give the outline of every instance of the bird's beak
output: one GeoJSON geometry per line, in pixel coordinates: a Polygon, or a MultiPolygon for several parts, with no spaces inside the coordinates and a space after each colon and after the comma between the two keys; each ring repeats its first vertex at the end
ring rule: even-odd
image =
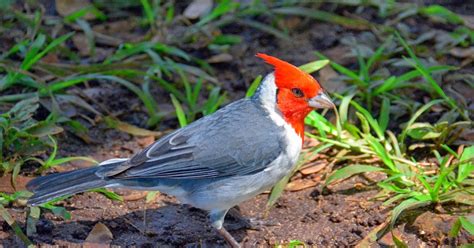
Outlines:
{"type": "Polygon", "coordinates": [[[316,109],[328,108],[332,108],[335,106],[333,102],[331,100],[325,93],[321,92],[316,96],[308,100],[308,105],[313,108],[316,109]]]}

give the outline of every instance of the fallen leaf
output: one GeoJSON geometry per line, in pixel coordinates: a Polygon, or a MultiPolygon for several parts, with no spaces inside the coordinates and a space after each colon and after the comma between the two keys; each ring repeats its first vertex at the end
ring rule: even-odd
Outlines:
{"type": "Polygon", "coordinates": [[[113,239],[113,235],[107,226],[100,222],[93,227],[93,228],[87,237],[85,241],[84,247],[98,247],[97,244],[101,244],[106,245],[110,244],[113,239]]]}
{"type": "Polygon", "coordinates": [[[142,199],[146,197],[148,193],[148,191],[142,191],[125,189],[117,188],[118,189],[113,189],[113,193],[114,192],[121,196],[124,201],[136,201],[142,199]]]}
{"type": "Polygon", "coordinates": [[[400,239],[402,237],[402,233],[397,229],[395,229],[391,232],[387,232],[383,237],[378,240],[378,243],[384,246],[391,247],[395,247],[395,244],[393,240],[393,235],[400,239]]]}
{"type": "MultiPolygon", "coordinates": [[[[77,11],[91,6],[91,5],[90,1],[86,0],[56,0],[55,3],[56,7],[56,11],[62,16],[67,16],[77,11]]],[[[81,18],[87,20],[91,20],[95,19],[95,15],[94,15],[90,12],[88,12],[81,18]]]]}
{"type": "Polygon", "coordinates": [[[207,60],[208,63],[220,63],[229,62],[233,60],[234,59],[233,56],[227,53],[223,53],[212,56],[208,59],[207,60]]]}
{"type": "Polygon", "coordinates": [[[464,48],[455,47],[451,49],[449,51],[451,55],[460,58],[474,58],[474,47],[464,48]]]}
{"type": "Polygon", "coordinates": [[[108,116],[104,118],[104,119],[108,126],[127,133],[137,136],[162,136],[162,132],[148,130],[132,125],[109,116],[108,116]]]}
{"type": "Polygon", "coordinates": [[[328,164],[326,163],[316,163],[312,165],[307,167],[300,170],[300,173],[304,175],[307,175],[319,172],[320,171],[328,164]]]}
{"type": "Polygon", "coordinates": [[[44,63],[59,63],[60,61],[57,55],[58,54],[52,53],[50,53],[48,54],[41,59],[40,61],[44,63]]]}
{"type": "Polygon", "coordinates": [[[213,0],[193,0],[187,7],[184,11],[183,15],[187,18],[190,19],[196,19],[203,16],[208,13],[209,13],[212,8],[213,4],[213,0]]]}
{"type": "Polygon", "coordinates": [[[297,180],[292,181],[286,185],[288,186],[285,188],[290,191],[298,191],[315,186],[320,183],[317,181],[301,179],[297,179],[297,180]]]}
{"type": "Polygon", "coordinates": [[[141,137],[137,139],[137,143],[142,147],[147,147],[152,144],[153,144],[155,140],[155,136],[144,136],[146,137],[141,137]]]}
{"type": "Polygon", "coordinates": [[[73,36],[72,39],[74,46],[78,49],[79,53],[79,55],[84,56],[90,55],[90,46],[87,37],[83,34],[82,33],[78,33],[73,36]]]}

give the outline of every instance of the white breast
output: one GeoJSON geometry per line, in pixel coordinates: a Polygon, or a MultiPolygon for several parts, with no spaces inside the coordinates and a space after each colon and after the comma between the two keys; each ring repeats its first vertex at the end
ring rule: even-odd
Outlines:
{"type": "MultiPolygon", "coordinates": [[[[262,105],[270,114],[270,118],[279,126],[284,127],[286,139],[287,139],[287,145],[285,153],[275,160],[274,163],[280,163],[281,169],[285,169],[288,170],[288,166],[293,167],[297,161],[302,148],[302,139],[296,132],[292,126],[286,122],[277,108],[276,99],[276,95],[277,89],[274,80],[274,75],[275,74],[271,73],[264,78],[259,89],[256,93],[255,97],[259,100],[262,105]]],[[[273,166],[269,166],[267,170],[271,170],[273,166]]]]}

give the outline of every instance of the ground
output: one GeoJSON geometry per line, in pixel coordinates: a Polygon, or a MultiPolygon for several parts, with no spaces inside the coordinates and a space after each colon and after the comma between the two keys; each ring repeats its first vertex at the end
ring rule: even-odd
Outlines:
{"type": "MultiPolygon", "coordinates": [[[[387,220],[390,209],[373,198],[379,193],[375,183],[381,175],[374,173],[366,173],[325,187],[323,173],[329,173],[323,169],[329,163],[327,157],[321,156],[320,169],[308,175],[298,173],[293,181],[296,186],[286,191],[265,216],[268,193],[262,194],[239,205],[237,210],[245,217],[263,219],[273,223],[258,230],[252,230],[240,227],[238,221],[229,215],[224,225],[236,239],[246,247],[265,247],[288,243],[292,240],[299,240],[307,244],[322,247],[350,247],[358,245],[362,247],[372,231],[383,225],[387,220]]],[[[70,211],[71,219],[67,220],[45,211],[36,226],[38,232],[29,238],[40,246],[57,245],[67,247],[81,247],[94,228],[100,222],[109,229],[113,237],[105,238],[111,245],[145,247],[227,247],[225,241],[213,230],[208,221],[206,212],[177,202],[172,196],[158,194],[154,200],[147,203],[145,198],[146,194],[138,191],[116,190],[125,198],[123,202],[111,200],[99,193],[89,192],[79,194],[57,203],[70,211]]],[[[290,41],[282,40],[240,25],[229,25],[222,31],[241,35],[245,41],[228,50],[234,59],[213,65],[220,85],[228,94],[228,102],[242,97],[254,78],[271,70],[253,56],[258,52],[267,53],[299,65],[315,60],[314,50],[318,50],[342,64],[354,64],[357,58],[348,56],[348,46],[340,40],[353,38],[368,39],[366,31],[350,29],[333,24],[293,17],[285,19],[284,27],[293,30],[290,41]]],[[[99,161],[117,157],[128,157],[155,141],[153,136],[137,137],[108,127],[103,123],[93,125],[84,121],[93,140],[88,143],[67,131],[59,134],[60,156],[89,156],[99,161]]],[[[412,212],[403,216],[392,233],[401,238],[411,247],[432,247],[473,243],[474,239],[464,231],[457,239],[449,238],[448,233],[455,217],[444,214],[434,207],[421,212],[412,212]],[[427,218],[433,222],[423,222],[427,218]]],[[[147,118],[137,97],[127,89],[108,84],[92,84],[85,87],[75,87],[70,90],[88,98],[97,98],[91,104],[99,109],[104,105],[120,119],[144,128],[147,118]]],[[[23,245],[5,221],[0,219],[0,244],[6,247],[18,247],[23,245]]],[[[8,206],[8,212],[24,227],[27,214],[24,205],[14,205],[8,206]]],[[[167,93],[159,89],[153,90],[162,111],[174,112],[167,93]]],[[[156,129],[165,133],[178,127],[175,117],[170,113],[156,129]]],[[[45,174],[90,166],[86,162],[71,162],[66,165],[49,169],[45,174]]],[[[418,23],[415,32],[433,28],[432,24],[418,17],[406,19],[407,24],[418,23]]],[[[395,245],[390,232],[370,247],[386,247],[395,245]]],[[[196,56],[208,57],[202,48],[186,47],[186,51],[196,56]]],[[[364,18],[377,22],[376,12],[373,8],[361,14],[364,18]]],[[[466,8],[461,8],[457,5],[446,5],[459,13],[467,12],[471,5],[465,4],[466,8]]],[[[330,91],[337,90],[338,85],[329,85],[320,78],[321,83],[330,91]]],[[[22,176],[31,177],[33,169],[27,167],[22,176]]],[[[450,57],[451,62],[458,64],[462,63],[461,59],[450,57]]],[[[315,143],[307,139],[306,148],[315,143]]],[[[462,69],[472,74],[472,67],[462,69]]],[[[348,9],[337,10],[341,13],[347,13],[348,9]]],[[[339,163],[336,167],[345,166],[339,163]]],[[[434,25],[442,29],[446,27],[434,25]]],[[[317,74],[317,78],[325,76],[317,74]]]]}

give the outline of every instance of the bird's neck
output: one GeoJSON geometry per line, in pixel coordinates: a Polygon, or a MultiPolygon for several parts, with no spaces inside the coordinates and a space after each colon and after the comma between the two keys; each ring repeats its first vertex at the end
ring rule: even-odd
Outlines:
{"type": "Polygon", "coordinates": [[[312,109],[307,106],[296,106],[292,103],[287,101],[277,101],[277,89],[274,80],[274,75],[275,74],[271,73],[264,78],[252,99],[259,103],[270,112],[273,112],[278,115],[282,117],[284,121],[290,125],[295,131],[303,142],[304,136],[304,120],[307,115],[312,109]]]}
{"type": "Polygon", "coordinates": [[[309,113],[312,109],[310,108],[296,108],[282,104],[278,104],[278,108],[280,111],[284,119],[295,131],[300,137],[303,142],[304,140],[304,136],[305,118],[309,113]]]}

